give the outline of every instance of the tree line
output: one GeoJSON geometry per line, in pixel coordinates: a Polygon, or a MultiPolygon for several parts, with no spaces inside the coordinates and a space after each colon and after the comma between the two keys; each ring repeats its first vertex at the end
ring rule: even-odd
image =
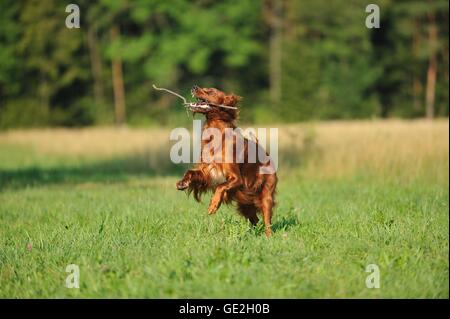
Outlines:
{"type": "Polygon", "coordinates": [[[377,1],[380,11],[380,28],[367,28],[365,24],[367,1],[325,0],[243,0],[237,1],[189,0],[80,0],[76,3],[80,10],[80,28],[66,28],[67,2],[55,0],[1,0],[0,8],[0,128],[40,126],[72,126],[116,124],[147,125],[173,124],[184,120],[184,110],[173,97],[152,90],[152,83],[169,88],[188,96],[191,85],[212,86],[243,95],[241,118],[248,122],[284,122],[312,120],[387,117],[402,117],[406,118],[448,116],[449,57],[448,44],[448,0],[383,0],[377,1]]]}

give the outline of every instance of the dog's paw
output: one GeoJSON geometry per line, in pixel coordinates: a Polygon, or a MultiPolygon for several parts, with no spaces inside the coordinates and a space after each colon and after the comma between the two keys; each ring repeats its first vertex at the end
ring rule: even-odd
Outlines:
{"type": "Polygon", "coordinates": [[[189,187],[189,183],[190,182],[183,180],[176,182],[176,188],[179,190],[184,190],[188,188],[189,187]]]}
{"type": "Polygon", "coordinates": [[[219,203],[215,202],[211,202],[211,203],[208,208],[208,214],[210,215],[215,214],[219,207],[219,203]]]}

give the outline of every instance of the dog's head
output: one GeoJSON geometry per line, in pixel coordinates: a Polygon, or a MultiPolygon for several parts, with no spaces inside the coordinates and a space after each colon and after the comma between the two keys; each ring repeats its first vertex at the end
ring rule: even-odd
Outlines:
{"type": "Polygon", "coordinates": [[[198,102],[190,104],[190,110],[195,113],[201,113],[205,114],[207,118],[216,118],[226,120],[233,120],[237,118],[238,113],[237,104],[241,98],[234,94],[227,94],[215,88],[201,88],[196,85],[194,85],[191,90],[192,96],[196,98],[198,102]]]}

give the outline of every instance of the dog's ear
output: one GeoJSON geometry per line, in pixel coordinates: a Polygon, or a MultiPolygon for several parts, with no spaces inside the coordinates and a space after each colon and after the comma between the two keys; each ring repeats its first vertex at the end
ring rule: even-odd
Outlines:
{"type": "Polygon", "coordinates": [[[234,106],[243,98],[239,96],[234,94],[230,94],[230,95],[225,96],[224,100],[224,104],[228,106],[234,106]]]}

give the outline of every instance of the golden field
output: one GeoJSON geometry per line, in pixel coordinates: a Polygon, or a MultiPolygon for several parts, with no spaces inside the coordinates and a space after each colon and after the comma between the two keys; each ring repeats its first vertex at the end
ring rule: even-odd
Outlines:
{"type": "MultiPolygon", "coordinates": [[[[447,119],[433,121],[419,120],[410,121],[404,120],[347,121],[325,122],[284,125],[273,125],[268,127],[279,127],[279,168],[280,174],[297,166],[302,167],[302,174],[318,178],[335,178],[358,172],[372,173],[387,176],[401,172],[403,177],[413,178],[417,176],[442,179],[447,175],[449,164],[449,123],[447,119]]],[[[106,159],[131,155],[143,156],[153,169],[165,161],[169,161],[168,155],[170,147],[174,142],[169,140],[170,128],[119,128],[103,127],[99,128],[65,129],[61,128],[49,129],[15,130],[0,133],[0,143],[30,147],[38,154],[85,159],[106,159]]]]}

